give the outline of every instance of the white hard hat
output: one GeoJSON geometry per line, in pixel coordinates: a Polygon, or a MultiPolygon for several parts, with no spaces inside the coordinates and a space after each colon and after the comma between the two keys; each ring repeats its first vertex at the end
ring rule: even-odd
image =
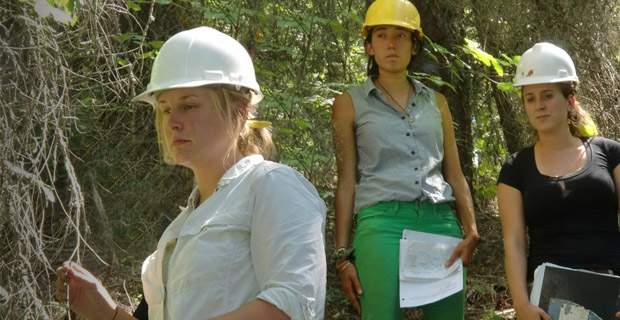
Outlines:
{"type": "Polygon", "coordinates": [[[242,45],[230,36],[209,27],[199,27],[177,33],[167,40],[161,48],[153,64],[150,81],[145,91],[134,98],[133,101],[141,101],[149,103],[154,106],[157,92],[168,89],[196,87],[213,84],[223,84],[232,85],[238,90],[245,87],[251,91],[251,103],[255,104],[261,101],[263,97],[255,77],[255,73],[252,61],[248,53],[242,45]]]}
{"type": "Polygon", "coordinates": [[[579,82],[574,64],[567,52],[560,48],[550,43],[543,42],[536,44],[522,55],[517,67],[514,87],[520,87],[526,85],[545,83],[570,82],[579,82]]]}

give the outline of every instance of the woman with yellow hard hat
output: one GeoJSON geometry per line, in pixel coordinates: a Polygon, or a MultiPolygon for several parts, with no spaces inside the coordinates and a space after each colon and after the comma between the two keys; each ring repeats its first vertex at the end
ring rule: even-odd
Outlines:
{"type": "MultiPolygon", "coordinates": [[[[517,67],[515,86],[521,88],[522,100],[529,122],[537,137],[536,143],[510,156],[503,165],[498,180],[498,196],[499,212],[503,230],[507,280],[518,320],[551,319],[542,309],[530,303],[528,296],[528,284],[533,278],[534,269],[543,263],[547,262],[572,268],[584,269],[616,275],[620,274],[620,232],[618,226],[618,217],[620,202],[620,143],[597,136],[596,127],[575,97],[579,81],[574,64],[568,53],[559,47],[550,43],[537,43],[523,54],[517,67]]],[[[612,319],[614,314],[598,314],[604,319],[612,319]]]]}
{"type": "MultiPolygon", "coordinates": [[[[165,161],[187,167],[193,171],[196,183],[185,208],[166,229],[160,239],[156,251],[145,260],[142,269],[142,282],[148,319],[323,319],[326,284],[326,267],[324,245],[325,205],[315,188],[298,172],[287,166],[266,160],[274,149],[267,123],[252,120],[254,111],[263,96],[256,80],[251,58],[242,45],[228,35],[208,27],[200,27],[177,33],[165,42],[155,60],[148,89],[133,100],[150,103],[155,110],[158,139],[165,161]]],[[[104,287],[90,272],[74,263],[66,263],[57,270],[57,298],[84,318],[114,320],[135,318],[115,303],[104,287]]]]}
{"type": "MultiPolygon", "coordinates": [[[[407,75],[413,58],[422,48],[422,32],[418,10],[408,0],[376,0],[368,9],[362,31],[368,56],[368,78],[363,85],[355,87],[337,97],[333,104],[332,124],[337,163],[338,179],[335,200],[336,232],[336,251],[333,255],[346,295],[363,319],[402,319],[399,299],[399,242],[405,229],[456,237],[462,239],[446,263],[448,267],[460,258],[466,267],[471,261],[478,239],[471,194],[460,166],[451,115],[445,97],[407,75]],[[358,223],[351,250],[350,241],[354,219],[358,223]],[[458,220],[452,210],[453,204],[458,214],[458,220]]],[[[423,307],[425,319],[463,319],[465,298],[464,290],[423,307]]]]}

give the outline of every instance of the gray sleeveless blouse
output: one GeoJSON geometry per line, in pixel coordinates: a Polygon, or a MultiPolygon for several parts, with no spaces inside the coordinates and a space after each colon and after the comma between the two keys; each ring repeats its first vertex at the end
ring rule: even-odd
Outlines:
{"type": "Polygon", "coordinates": [[[352,88],[347,91],[351,97],[355,108],[355,121],[354,126],[357,151],[357,181],[355,191],[355,214],[365,208],[382,201],[409,201],[420,200],[435,203],[453,201],[452,189],[442,176],[443,144],[442,118],[436,102],[434,91],[416,80],[408,78],[415,88],[415,93],[411,98],[406,108],[409,118],[390,104],[384,94],[374,86],[372,79],[368,78],[363,85],[352,88]]]}

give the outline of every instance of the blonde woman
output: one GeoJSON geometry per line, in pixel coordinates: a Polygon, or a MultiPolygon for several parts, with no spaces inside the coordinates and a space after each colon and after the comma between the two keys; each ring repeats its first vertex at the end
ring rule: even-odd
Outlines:
{"type": "MultiPolygon", "coordinates": [[[[166,41],[154,63],[150,83],[146,91],[134,99],[152,104],[156,111],[156,125],[161,149],[166,161],[187,167],[193,171],[196,185],[188,200],[187,206],[165,230],[154,253],[145,260],[142,270],[142,281],[149,319],[323,319],[326,273],[324,249],[325,206],[314,187],[301,175],[290,167],[265,160],[274,149],[266,123],[252,120],[255,106],[262,98],[249,55],[237,41],[213,28],[201,27],[178,33],[166,41]]],[[[129,319],[134,318],[114,302],[100,282],[86,270],[72,263],[67,263],[58,269],[57,299],[63,302],[68,293],[70,307],[83,317],[91,319],[129,319]]]]}

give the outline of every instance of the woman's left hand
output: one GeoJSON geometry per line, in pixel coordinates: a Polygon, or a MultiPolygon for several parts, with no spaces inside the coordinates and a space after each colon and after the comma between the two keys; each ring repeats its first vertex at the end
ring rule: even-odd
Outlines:
{"type": "Polygon", "coordinates": [[[465,267],[469,266],[472,260],[473,255],[478,242],[479,237],[476,233],[468,236],[459,243],[454,250],[451,256],[446,263],[446,267],[450,266],[459,258],[461,259],[465,267]]]}

